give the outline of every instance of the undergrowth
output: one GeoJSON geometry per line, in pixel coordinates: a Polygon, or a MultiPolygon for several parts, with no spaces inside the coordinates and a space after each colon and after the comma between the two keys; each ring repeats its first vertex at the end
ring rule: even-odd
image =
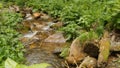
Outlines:
{"type": "Polygon", "coordinates": [[[41,11],[47,13],[53,17],[56,18],[60,18],[61,21],[64,22],[64,25],[61,30],[65,33],[65,35],[70,37],[69,40],[72,39],[73,39],[78,36],[82,34],[82,33],[79,32],[81,30],[87,30],[85,31],[90,32],[92,30],[97,34],[98,34],[99,38],[101,36],[105,28],[106,29],[110,30],[115,29],[120,29],[120,0],[28,0],[22,1],[24,0],[20,1],[16,0],[17,1],[12,0],[10,1],[14,1],[18,6],[20,3],[20,6],[25,6],[34,8],[32,9],[34,10],[41,11]],[[79,27],[80,28],[82,28],[79,30],[78,28],[77,30],[75,29],[79,27]],[[72,26],[73,26],[73,28],[69,27],[72,26]],[[24,4],[21,4],[22,3],[24,4]],[[77,26],[74,26],[75,25],[77,26]]]}
{"type": "MultiPolygon", "coordinates": [[[[23,60],[24,58],[23,57],[24,47],[20,41],[19,40],[19,39],[21,36],[16,30],[18,26],[16,26],[18,23],[22,21],[22,18],[20,14],[16,13],[11,11],[6,8],[3,9],[3,7],[0,12],[0,66],[4,66],[3,65],[4,62],[8,57],[13,59],[17,61],[18,62],[24,61],[23,60]]],[[[0,67],[1,68],[3,67],[0,67]]]]}

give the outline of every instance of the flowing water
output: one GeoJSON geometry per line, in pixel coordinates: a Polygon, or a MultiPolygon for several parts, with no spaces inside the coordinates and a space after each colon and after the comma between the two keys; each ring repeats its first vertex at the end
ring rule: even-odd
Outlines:
{"type": "Polygon", "coordinates": [[[26,59],[26,64],[30,65],[35,64],[44,63],[48,63],[52,65],[52,67],[50,68],[64,68],[64,60],[56,55],[52,53],[55,51],[53,50],[60,49],[65,45],[65,40],[61,33],[58,32],[57,34],[54,29],[55,28],[51,28],[52,25],[57,24],[53,22],[52,19],[48,19],[46,20],[42,19],[28,20],[30,18],[26,19],[27,20],[23,21],[24,30],[23,28],[20,32],[24,35],[21,39],[21,40],[25,46],[26,47],[26,51],[25,55],[26,59]]]}

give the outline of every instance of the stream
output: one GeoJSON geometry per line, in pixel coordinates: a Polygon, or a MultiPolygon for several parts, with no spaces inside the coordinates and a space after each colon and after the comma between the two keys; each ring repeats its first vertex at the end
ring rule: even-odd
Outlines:
{"type": "Polygon", "coordinates": [[[51,26],[58,24],[60,24],[59,22],[55,23],[52,20],[49,16],[45,15],[41,16],[41,18],[32,18],[34,17],[30,14],[26,14],[26,18],[25,16],[26,19],[22,22],[23,26],[23,30],[22,28],[20,31],[23,35],[23,37],[21,39],[22,43],[25,45],[26,51],[25,56],[26,60],[26,64],[29,65],[43,63],[48,63],[52,65],[50,68],[65,68],[64,62],[63,58],[58,57],[56,54],[53,54],[58,51],[58,52],[60,51],[62,47],[66,45],[65,40],[62,34],[63,33],[57,32],[55,32],[55,28],[51,28],[51,26]]]}

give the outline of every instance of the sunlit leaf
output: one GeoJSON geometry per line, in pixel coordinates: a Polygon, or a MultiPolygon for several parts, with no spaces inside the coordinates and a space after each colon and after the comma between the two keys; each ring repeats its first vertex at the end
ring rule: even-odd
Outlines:
{"type": "Polygon", "coordinates": [[[11,59],[9,57],[5,62],[5,68],[16,68],[16,67],[18,63],[17,63],[11,59]]]}
{"type": "Polygon", "coordinates": [[[29,68],[46,68],[52,65],[48,64],[49,63],[42,63],[40,64],[35,64],[28,67],[29,68]]]}
{"type": "Polygon", "coordinates": [[[16,63],[15,61],[9,58],[5,61],[5,68],[46,68],[52,65],[49,64],[47,63],[34,64],[30,66],[28,66],[21,64],[16,63]]]}

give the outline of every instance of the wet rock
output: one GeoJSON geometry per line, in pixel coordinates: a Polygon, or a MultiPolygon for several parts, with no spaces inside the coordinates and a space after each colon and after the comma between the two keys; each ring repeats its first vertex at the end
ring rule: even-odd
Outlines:
{"type": "Polygon", "coordinates": [[[40,21],[39,20],[37,21],[30,22],[32,23],[31,27],[30,27],[32,31],[45,31],[43,32],[47,31],[48,31],[48,32],[52,30],[50,27],[53,23],[54,22],[50,22],[40,21]]]}
{"type": "Polygon", "coordinates": [[[50,26],[45,26],[41,29],[44,31],[46,31],[50,29],[50,26]]]}
{"type": "Polygon", "coordinates": [[[58,22],[54,24],[50,27],[57,28],[62,27],[63,23],[62,22],[58,22]]]}
{"type": "Polygon", "coordinates": [[[30,27],[32,31],[39,31],[45,26],[39,23],[33,23],[32,21],[32,25],[30,27]]]}
{"type": "Polygon", "coordinates": [[[19,12],[20,10],[19,6],[14,5],[13,7],[14,7],[16,12],[19,12]]]}
{"type": "Polygon", "coordinates": [[[34,18],[39,18],[41,14],[38,12],[34,12],[36,13],[33,13],[34,18]]]}
{"type": "Polygon", "coordinates": [[[108,60],[108,66],[107,64],[106,68],[120,68],[120,58],[119,57],[111,56],[110,56],[108,60]]]}
{"type": "Polygon", "coordinates": [[[35,37],[31,38],[28,38],[24,37],[20,39],[24,46],[25,44],[26,46],[26,47],[33,43],[38,41],[40,39],[35,37]]]}
{"type": "Polygon", "coordinates": [[[120,37],[118,35],[114,34],[111,36],[110,44],[111,42],[110,50],[113,51],[120,51],[120,38],[119,40],[120,37]]]}
{"type": "Polygon", "coordinates": [[[111,43],[110,50],[113,51],[120,51],[120,42],[111,41],[111,43]]]}
{"type": "Polygon", "coordinates": [[[78,68],[96,68],[97,66],[97,60],[95,58],[91,57],[89,57],[89,56],[85,58],[78,68]]]}
{"type": "Polygon", "coordinates": [[[62,33],[56,33],[52,35],[50,35],[47,39],[46,37],[45,42],[56,43],[65,43],[66,42],[65,38],[64,38],[62,33]]]}
{"type": "Polygon", "coordinates": [[[24,35],[23,37],[30,38],[34,37],[37,33],[39,31],[34,31],[36,32],[30,32],[24,35]]]}
{"type": "Polygon", "coordinates": [[[44,20],[47,20],[51,17],[45,14],[42,14],[42,16],[40,18],[44,20]]]}
{"type": "Polygon", "coordinates": [[[29,13],[27,13],[25,17],[27,18],[31,16],[33,16],[29,13]]]}
{"type": "Polygon", "coordinates": [[[21,41],[24,45],[28,45],[39,40],[40,39],[35,36],[37,34],[37,30],[36,32],[30,32],[26,34],[20,39],[21,41]]]}
{"type": "Polygon", "coordinates": [[[62,48],[57,47],[57,48],[54,49],[53,53],[56,54],[60,54],[62,52],[62,48]]]}
{"type": "Polygon", "coordinates": [[[54,30],[51,28],[50,27],[55,24],[52,22],[47,22],[47,25],[42,28],[43,31],[47,31],[54,30]]]}
{"type": "Polygon", "coordinates": [[[48,50],[48,51],[53,53],[55,50],[56,49],[58,48],[58,50],[56,50],[56,51],[60,50],[63,46],[66,46],[64,44],[58,43],[47,43],[43,41],[41,45],[39,46],[43,49],[48,50]],[[59,48],[60,48],[60,49],[59,49],[59,48]]]}
{"type": "Polygon", "coordinates": [[[26,14],[32,14],[32,8],[21,8],[20,12],[25,19],[26,14]]]}
{"type": "Polygon", "coordinates": [[[48,22],[47,25],[49,26],[53,26],[55,23],[51,21],[52,22],[48,22]]]}
{"type": "Polygon", "coordinates": [[[39,32],[36,34],[36,37],[40,39],[40,40],[44,40],[45,39],[51,34],[53,34],[51,32],[43,31],[39,32]]]}
{"type": "Polygon", "coordinates": [[[34,20],[34,17],[29,13],[27,13],[25,17],[26,19],[24,20],[29,21],[34,20]]]}
{"type": "Polygon", "coordinates": [[[22,23],[25,28],[30,28],[31,24],[29,21],[23,21],[22,23]]]}
{"type": "Polygon", "coordinates": [[[20,10],[19,6],[14,5],[9,7],[10,11],[12,11],[19,12],[20,10]]]}
{"type": "Polygon", "coordinates": [[[26,41],[27,43],[28,39],[28,38],[23,37],[19,39],[21,40],[19,41],[21,41],[24,45],[26,41]]]}

